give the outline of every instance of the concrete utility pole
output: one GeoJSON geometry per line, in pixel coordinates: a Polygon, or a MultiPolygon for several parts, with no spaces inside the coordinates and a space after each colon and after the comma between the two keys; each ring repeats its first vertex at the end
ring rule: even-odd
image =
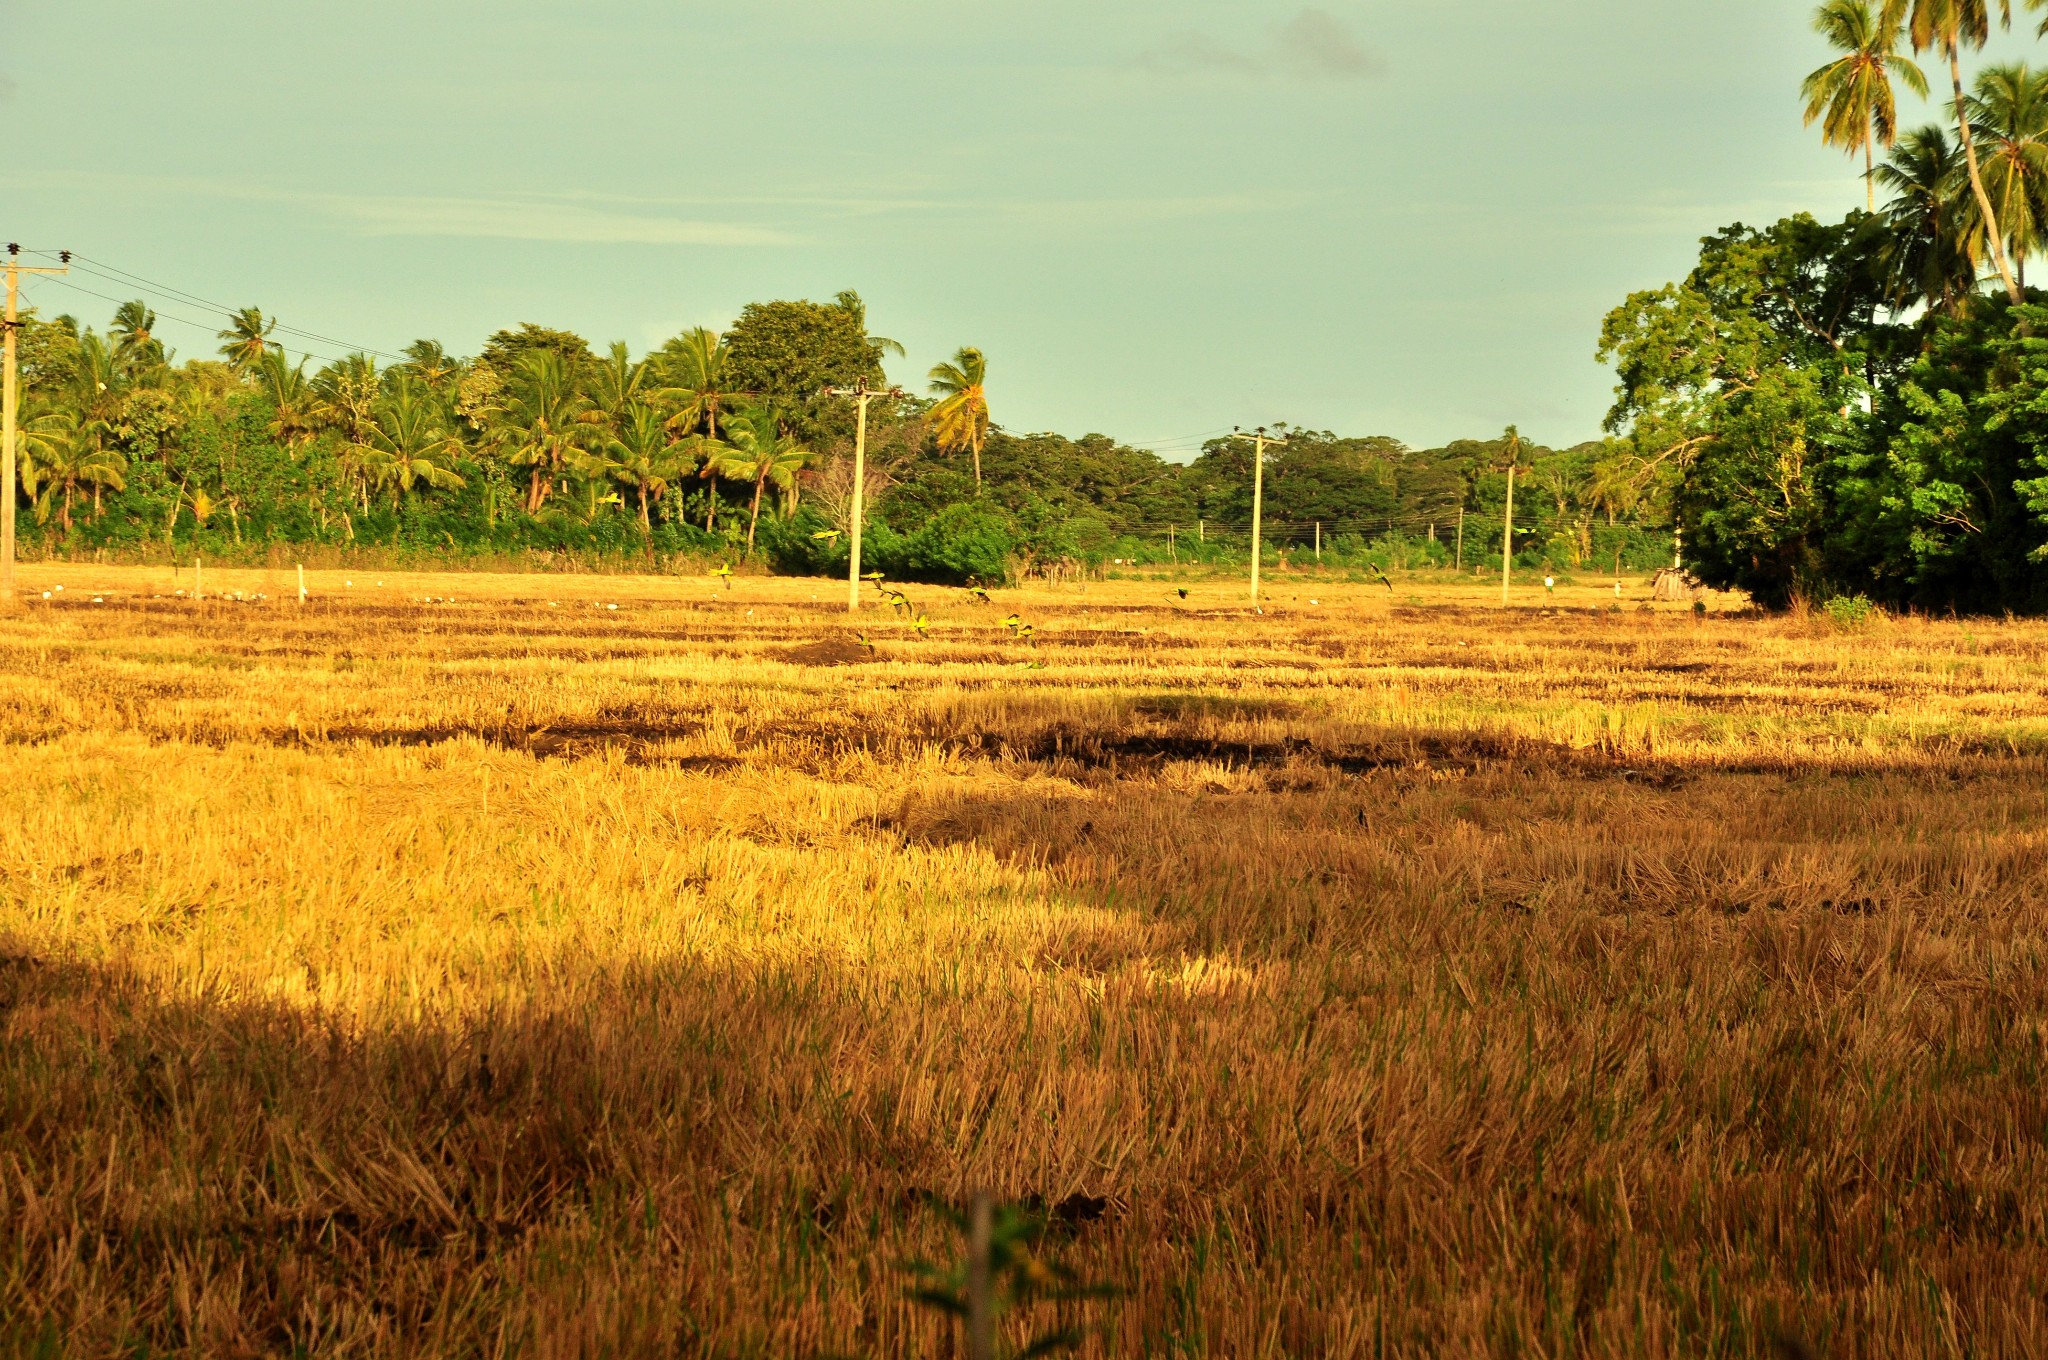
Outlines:
{"type": "Polygon", "coordinates": [[[1502,602],[1504,606],[1508,605],[1510,597],[1512,549],[1515,466],[1511,462],[1507,470],[1507,486],[1503,551],[1502,602]]]}
{"type": "Polygon", "coordinates": [[[1502,601],[1504,608],[1509,604],[1513,550],[1513,530],[1514,482],[1515,472],[1525,445],[1517,427],[1510,425],[1505,431],[1502,443],[1507,463],[1507,483],[1503,546],[1502,601]]]}
{"type": "Polygon", "coordinates": [[[58,253],[63,268],[29,267],[18,265],[19,244],[7,243],[4,324],[4,390],[0,396],[0,476],[0,599],[11,600],[15,595],[15,542],[16,532],[18,389],[19,275],[59,275],[68,273],[69,250],[58,253]]]}
{"type": "Polygon", "coordinates": [[[1261,562],[1263,487],[1263,457],[1267,445],[1284,446],[1290,441],[1282,437],[1269,435],[1265,427],[1260,427],[1252,435],[1234,430],[1232,439],[1253,442],[1255,451],[1254,470],[1254,498],[1252,532],[1250,587],[1252,604],[1258,606],[1261,562]]]}
{"type": "Polygon", "coordinates": [[[863,378],[851,389],[825,388],[822,395],[829,397],[848,396],[855,400],[857,408],[855,459],[849,517],[850,552],[848,613],[857,613],[860,605],[861,555],[864,520],[865,446],[868,405],[875,398],[901,399],[905,394],[901,388],[893,387],[884,392],[874,391],[863,378]]]}

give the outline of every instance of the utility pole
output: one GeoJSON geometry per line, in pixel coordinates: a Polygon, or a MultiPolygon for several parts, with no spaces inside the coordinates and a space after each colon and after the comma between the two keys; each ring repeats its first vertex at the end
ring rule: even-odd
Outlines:
{"type": "Polygon", "coordinates": [[[1455,568],[1460,574],[1462,571],[1462,546],[1465,512],[1465,508],[1461,505],[1459,509],[1456,536],[1456,551],[1455,568]]]}
{"type": "Polygon", "coordinates": [[[1507,488],[1503,550],[1502,601],[1504,607],[1509,604],[1511,576],[1514,490],[1514,465],[1511,461],[1507,470],[1507,488]]]}
{"type": "Polygon", "coordinates": [[[1682,570],[1682,527],[1674,525],[1674,547],[1673,570],[1682,570]]]}
{"type": "Polygon", "coordinates": [[[1513,516],[1515,472],[1524,444],[1517,427],[1510,425],[1505,431],[1502,443],[1507,463],[1507,482],[1503,548],[1502,587],[1502,603],[1505,608],[1509,604],[1513,550],[1513,516]]]}
{"type": "Polygon", "coordinates": [[[1267,445],[1284,446],[1290,441],[1282,437],[1270,435],[1265,427],[1259,427],[1252,435],[1234,430],[1232,439],[1253,442],[1255,451],[1254,468],[1254,496],[1252,534],[1250,586],[1252,602],[1257,609],[1259,596],[1263,492],[1263,459],[1267,445]]]}
{"type": "Polygon", "coordinates": [[[1314,549],[1316,561],[1320,564],[1322,551],[1321,521],[1315,521],[1315,545],[1314,549]]]}
{"type": "Polygon", "coordinates": [[[16,534],[18,389],[19,277],[23,273],[34,275],[59,275],[68,273],[69,250],[58,252],[63,268],[29,267],[18,265],[19,244],[7,243],[4,322],[4,391],[0,397],[0,484],[0,600],[12,600],[15,595],[15,538],[16,534]]]}
{"type": "Polygon", "coordinates": [[[892,387],[885,392],[871,390],[863,378],[851,389],[825,388],[822,395],[827,397],[850,396],[855,400],[857,408],[855,459],[850,506],[850,554],[848,612],[857,614],[860,604],[861,552],[864,520],[865,448],[868,405],[879,396],[899,400],[904,394],[901,388],[892,387]]]}

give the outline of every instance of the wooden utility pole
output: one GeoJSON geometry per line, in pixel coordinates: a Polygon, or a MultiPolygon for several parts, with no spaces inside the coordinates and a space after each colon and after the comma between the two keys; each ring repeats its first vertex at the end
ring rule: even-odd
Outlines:
{"type": "Polygon", "coordinates": [[[1263,491],[1263,459],[1267,445],[1284,446],[1290,441],[1284,438],[1268,434],[1266,427],[1261,427],[1249,436],[1240,431],[1233,431],[1233,439],[1254,443],[1254,497],[1252,531],[1250,586],[1251,599],[1254,606],[1258,607],[1261,560],[1263,491]]]}
{"type": "Polygon", "coordinates": [[[68,273],[70,251],[58,252],[62,268],[19,266],[19,244],[7,244],[4,321],[4,385],[4,391],[0,391],[0,419],[0,600],[14,599],[15,585],[18,413],[18,335],[20,328],[18,293],[20,274],[57,275],[68,273]]]}
{"type": "Polygon", "coordinates": [[[902,389],[894,388],[881,392],[870,389],[863,378],[851,389],[825,388],[823,394],[828,397],[849,396],[855,400],[857,409],[855,459],[849,511],[850,562],[848,607],[850,613],[857,613],[860,605],[861,556],[864,521],[865,451],[868,405],[879,396],[898,400],[904,396],[902,389]]]}

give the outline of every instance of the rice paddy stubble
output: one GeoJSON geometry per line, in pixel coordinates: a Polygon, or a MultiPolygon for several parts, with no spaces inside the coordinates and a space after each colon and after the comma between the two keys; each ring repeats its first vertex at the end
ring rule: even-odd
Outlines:
{"type": "MultiPolygon", "coordinates": [[[[900,1260],[949,1254],[923,1193],[1107,1202],[1061,1249],[1088,1276],[1128,1287],[1088,1346],[1099,1354],[1769,1354],[1789,1344],[1835,1355],[2032,1354],[2043,1332],[2042,965],[2048,628],[1901,620],[1844,632],[1820,622],[1568,610],[1501,617],[1446,589],[1411,607],[1323,581],[1262,619],[1138,583],[971,599],[912,587],[932,636],[868,619],[874,654],[841,666],[789,658],[847,629],[802,583],[410,578],[365,601],[313,573],[314,604],[65,603],[0,619],[0,932],[0,1330],[23,1355],[48,1336],[61,1354],[527,1355],[941,1353],[939,1324],[904,1299],[900,1260]],[[1035,649],[1010,642],[995,616],[1015,608],[1039,626],[1035,649]]],[[[74,591],[131,579],[74,567],[74,591]]]]}

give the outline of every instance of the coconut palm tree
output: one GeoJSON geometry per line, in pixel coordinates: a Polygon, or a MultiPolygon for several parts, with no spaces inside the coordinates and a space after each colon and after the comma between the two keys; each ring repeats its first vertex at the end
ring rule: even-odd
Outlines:
{"type": "Polygon", "coordinates": [[[940,450],[953,454],[964,448],[972,452],[977,495],[982,490],[981,454],[991,427],[985,389],[986,361],[981,350],[966,346],[957,352],[952,362],[935,365],[929,372],[931,391],[941,399],[930,414],[940,450]]]}
{"type": "Polygon", "coordinates": [[[671,391],[679,407],[670,421],[671,432],[680,435],[700,434],[716,440],[722,431],[723,408],[739,395],[731,385],[728,348],[717,333],[699,326],[669,340],[649,361],[661,386],[671,391]]]}
{"type": "Polygon", "coordinates": [[[257,370],[259,386],[271,403],[274,413],[268,427],[270,434],[281,442],[288,452],[295,452],[312,439],[318,429],[317,413],[321,403],[305,373],[305,359],[292,366],[281,348],[273,347],[263,358],[257,370]]]}
{"type": "Polygon", "coordinates": [[[742,408],[727,423],[726,448],[713,456],[705,472],[737,481],[754,483],[746,550],[753,551],[764,489],[772,484],[782,496],[785,514],[794,513],[799,491],[797,476],[813,455],[784,433],[778,413],[764,404],[742,408]]]}
{"type": "Polygon", "coordinates": [[[623,424],[636,404],[650,403],[659,387],[647,361],[632,361],[626,342],[616,340],[610,346],[606,357],[598,361],[587,385],[595,412],[607,420],[623,424]]]}
{"type": "Polygon", "coordinates": [[[896,340],[887,337],[868,335],[866,327],[866,304],[855,290],[845,290],[836,295],[835,301],[841,309],[851,313],[857,326],[878,363],[884,353],[893,353],[899,357],[907,357],[906,348],[896,340]]]}
{"type": "Polygon", "coordinates": [[[231,314],[228,328],[221,330],[217,336],[223,343],[218,351],[236,371],[242,373],[249,373],[277,343],[270,338],[278,325],[275,319],[266,319],[259,308],[251,306],[231,314]]]}
{"type": "Polygon", "coordinates": [[[505,447],[509,462],[529,468],[529,484],[525,507],[530,515],[538,512],[554,492],[572,457],[583,452],[593,440],[593,428],[581,419],[590,406],[588,398],[579,390],[574,370],[558,351],[536,348],[522,355],[515,367],[502,407],[495,418],[495,431],[505,447]]]}
{"type": "Polygon", "coordinates": [[[62,530],[67,534],[73,529],[73,500],[82,485],[93,488],[96,500],[100,489],[123,490],[128,460],[104,441],[104,430],[94,430],[95,422],[81,421],[74,412],[47,409],[30,416],[17,430],[24,488],[35,500],[38,523],[46,522],[55,508],[62,530]]]}
{"type": "Polygon", "coordinates": [[[1970,107],[1973,136],[1982,148],[1982,175],[2020,287],[2025,288],[2025,261],[2048,233],[2048,72],[2034,73],[2024,62],[1989,67],[1978,74],[1970,107]]]}
{"type": "Polygon", "coordinates": [[[119,305],[109,330],[114,342],[114,357],[124,370],[132,375],[159,368],[166,363],[167,358],[163,343],[153,335],[157,318],[142,300],[134,300],[119,305]]]}
{"type": "Polygon", "coordinates": [[[402,352],[407,356],[400,366],[415,376],[432,391],[441,392],[462,373],[462,362],[448,354],[441,343],[431,339],[419,339],[407,345],[402,352]]]}
{"type": "Polygon", "coordinates": [[[1875,146],[1881,144],[1889,149],[1897,139],[1897,116],[1894,80],[1922,98],[1927,94],[1927,80],[1918,65],[1898,52],[1902,24],[1895,16],[1887,25],[1872,8],[1870,0],[1825,0],[1816,15],[1815,27],[1842,56],[1807,76],[1802,86],[1806,124],[1822,123],[1824,142],[1852,154],[1860,150],[1866,161],[1865,181],[1869,211],[1875,212],[1875,146]]]}
{"type": "Polygon", "coordinates": [[[350,450],[372,486],[391,492],[394,505],[421,484],[438,489],[457,489],[467,484],[453,467],[462,446],[444,425],[440,401],[410,373],[400,372],[376,408],[362,441],[350,450]]]}
{"type": "Polygon", "coordinates": [[[695,457],[687,447],[672,440],[660,410],[646,403],[635,403],[604,446],[590,470],[637,492],[639,519],[643,533],[651,532],[650,500],[664,496],[675,479],[695,469],[695,457]]]}
{"type": "Polygon", "coordinates": [[[1885,162],[1876,169],[1876,180],[1892,195],[1885,210],[1893,238],[1887,261],[1892,308],[1903,311],[1916,300],[1935,310],[1952,313],[1974,288],[1978,272],[1972,223],[1976,223],[1959,146],[1942,127],[1932,125],[1904,134],[1885,162]]]}
{"type": "Polygon", "coordinates": [[[62,406],[39,401],[21,412],[16,431],[17,466],[22,491],[33,501],[44,481],[44,469],[58,465],[67,455],[66,450],[78,437],[78,419],[75,413],[62,406]]]}
{"type": "Polygon", "coordinates": [[[1984,224],[1984,237],[1994,264],[2012,302],[2024,300],[2006,253],[2004,233],[1984,182],[1968,110],[1960,62],[1963,48],[1981,49],[1989,39],[1991,15],[1996,12],[2002,24],[2010,24],[2012,0],[1886,0],[1878,22],[1885,28],[1903,23],[1915,53],[1936,50],[1947,59],[1950,68],[1955,116],[1969,182],[1984,224]]]}

